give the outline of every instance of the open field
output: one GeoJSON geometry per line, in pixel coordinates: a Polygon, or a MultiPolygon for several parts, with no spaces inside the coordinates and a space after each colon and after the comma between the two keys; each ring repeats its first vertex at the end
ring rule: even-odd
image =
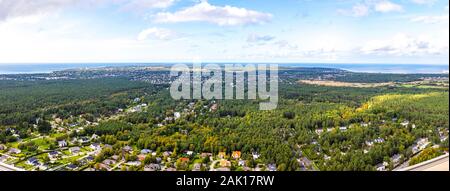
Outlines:
{"type": "Polygon", "coordinates": [[[312,85],[326,86],[337,87],[350,87],[369,88],[378,87],[395,85],[396,84],[392,82],[378,83],[359,83],[343,82],[324,80],[300,80],[299,83],[302,83],[312,85]]]}

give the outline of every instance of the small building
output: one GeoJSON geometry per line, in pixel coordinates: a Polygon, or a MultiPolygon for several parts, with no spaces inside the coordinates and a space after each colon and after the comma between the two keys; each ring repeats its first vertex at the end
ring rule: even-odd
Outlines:
{"type": "Polygon", "coordinates": [[[395,154],[395,155],[391,157],[391,159],[394,165],[395,166],[399,164],[400,164],[402,157],[403,156],[399,154],[395,154]]]}
{"type": "Polygon", "coordinates": [[[405,120],[407,121],[402,121],[404,122],[400,123],[402,126],[406,126],[409,125],[409,121],[405,120]]]}
{"type": "Polygon", "coordinates": [[[183,158],[180,158],[180,161],[184,163],[186,163],[190,161],[190,159],[185,157],[181,157],[183,158]]]}
{"type": "Polygon", "coordinates": [[[318,136],[319,135],[323,133],[323,129],[316,129],[315,132],[318,136]]]}
{"type": "Polygon", "coordinates": [[[145,154],[141,154],[137,156],[138,160],[140,161],[144,161],[146,157],[146,155],[145,154]]]}
{"type": "Polygon", "coordinates": [[[60,155],[58,151],[52,151],[48,153],[48,156],[50,160],[57,160],[59,156],[60,155]]]}
{"type": "Polygon", "coordinates": [[[218,156],[220,159],[224,159],[226,157],[226,153],[224,152],[220,152],[219,151],[218,156]]]}
{"type": "Polygon", "coordinates": [[[201,171],[201,167],[203,165],[200,163],[195,163],[193,166],[192,172],[193,171],[201,171]]]}
{"type": "Polygon", "coordinates": [[[232,154],[232,158],[235,159],[239,159],[241,156],[241,151],[233,151],[232,154]]]}
{"type": "Polygon", "coordinates": [[[74,164],[70,164],[65,167],[70,170],[74,170],[78,168],[78,166],[74,164]]]}
{"type": "Polygon", "coordinates": [[[340,129],[339,130],[344,132],[347,131],[347,127],[346,126],[342,126],[338,128],[340,129]]]}
{"type": "Polygon", "coordinates": [[[163,157],[169,157],[173,154],[172,153],[171,151],[166,151],[164,152],[163,153],[163,157]]]}
{"type": "Polygon", "coordinates": [[[102,150],[101,149],[101,147],[99,143],[92,143],[90,146],[90,148],[96,151],[102,150]]]}
{"type": "Polygon", "coordinates": [[[257,152],[252,152],[252,156],[254,160],[258,159],[260,156],[261,155],[257,152]]]}
{"type": "Polygon", "coordinates": [[[125,146],[123,149],[123,151],[131,153],[133,150],[133,148],[129,146],[125,146]]]}
{"type": "Polygon", "coordinates": [[[72,147],[69,149],[70,153],[74,154],[78,154],[81,150],[80,147],[72,147]]]}
{"type": "Polygon", "coordinates": [[[267,170],[272,171],[277,171],[276,164],[268,164],[267,169],[267,170]]]}
{"type": "Polygon", "coordinates": [[[179,112],[174,112],[174,118],[175,120],[180,118],[181,117],[181,113],[179,112]]]}
{"type": "Polygon", "coordinates": [[[219,161],[221,162],[219,163],[221,167],[231,167],[231,162],[227,160],[223,159],[219,161]]]}
{"type": "Polygon", "coordinates": [[[66,147],[67,146],[67,142],[64,140],[60,141],[58,141],[58,145],[61,149],[61,147],[66,147]]]}
{"type": "Polygon", "coordinates": [[[0,145],[0,150],[6,150],[8,148],[4,145],[0,145]]]}
{"type": "Polygon", "coordinates": [[[152,152],[152,150],[147,149],[143,149],[139,152],[142,154],[148,154],[152,152]]]}
{"type": "Polygon", "coordinates": [[[27,164],[34,166],[39,166],[40,164],[38,160],[34,157],[30,157],[32,158],[27,159],[27,164]]]}
{"type": "Polygon", "coordinates": [[[114,165],[116,162],[113,160],[109,159],[105,159],[102,163],[103,164],[110,166],[114,165]]]}
{"type": "Polygon", "coordinates": [[[381,163],[376,165],[376,170],[379,171],[385,171],[386,167],[387,166],[385,166],[381,163]]]}
{"type": "Polygon", "coordinates": [[[239,160],[238,163],[239,166],[245,166],[246,161],[244,160],[239,160]]]}
{"type": "Polygon", "coordinates": [[[125,163],[130,166],[140,166],[142,163],[139,161],[132,161],[125,163]]]}
{"type": "Polygon", "coordinates": [[[94,134],[91,136],[91,140],[96,140],[101,137],[97,136],[99,135],[94,134]]]}
{"type": "Polygon", "coordinates": [[[158,164],[150,163],[152,164],[145,165],[144,167],[144,171],[159,171],[161,170],[161,166],[158,164]]]}
{"type": "Polygon", "coordinates": [[[186,154],[190,156],[192,156],[194,152],[192,151],[186,151],[186,154]]]}
{"type": "Polygon", "coordinates": [[[203,158],[210,157],[212,156],[212,153],[201,153],[201,155],[199,155],[203,158]]]}
{"type": "Polygon", "coordinates": [[[9,151],[9,153],[14,154],[20,154],[21,152],[21,150],[16,148],[10,148],[9,151]]]}

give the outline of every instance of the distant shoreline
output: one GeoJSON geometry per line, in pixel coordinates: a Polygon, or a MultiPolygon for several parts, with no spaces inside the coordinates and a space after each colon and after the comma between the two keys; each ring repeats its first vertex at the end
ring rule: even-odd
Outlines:
{"type": "MultiPolygon", "coordinates": [[[[449,74],[449,66],[447,65],[410,64],[329,64],[325,63],[323,64],[317,63],[313,64],[303,63],[283,63],[278,65],[281,67],[301,67],[310,68],[314,67],[321,68],[328,68],[339,69],[359,73],[375,73],[398,74],[449,74]]],[[[90,69],[110,67],[135,67],[158,66],[169,66],[176,63],[95,63],[91,64],[79,63],[67,64],[12,64],[0,65],[0,75],[29,74],[46,74],[58,71],[82,69],[90,69]]],[[[217,63],[221,65],[226,63],[217,63]]],[[[246,64],[245,62],[240,64],[246,64]]]]}

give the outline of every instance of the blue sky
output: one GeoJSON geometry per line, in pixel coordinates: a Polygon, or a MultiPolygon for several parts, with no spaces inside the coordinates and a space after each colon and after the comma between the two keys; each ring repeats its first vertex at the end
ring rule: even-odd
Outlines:
{"type": "Polygon", "coordinates": [[[447,0],[239,0],[210,0],[206,1],[192,0],[0,0],[0,63],[127,62],[188,62],[194,60],[208,62],[260,62],[355,63],[449,64],[449,11],[447,0]]]}

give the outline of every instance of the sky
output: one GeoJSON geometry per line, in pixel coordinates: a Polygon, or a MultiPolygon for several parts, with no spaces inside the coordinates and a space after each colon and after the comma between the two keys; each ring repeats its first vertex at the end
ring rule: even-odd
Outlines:
{"type": "Polygon", "coordinates": [[[75,63],[118,62],[256,62],[296,63],[369,63],[392,64],[449,64],[449,0],[0,0],[0,63],[75,63]]]}

